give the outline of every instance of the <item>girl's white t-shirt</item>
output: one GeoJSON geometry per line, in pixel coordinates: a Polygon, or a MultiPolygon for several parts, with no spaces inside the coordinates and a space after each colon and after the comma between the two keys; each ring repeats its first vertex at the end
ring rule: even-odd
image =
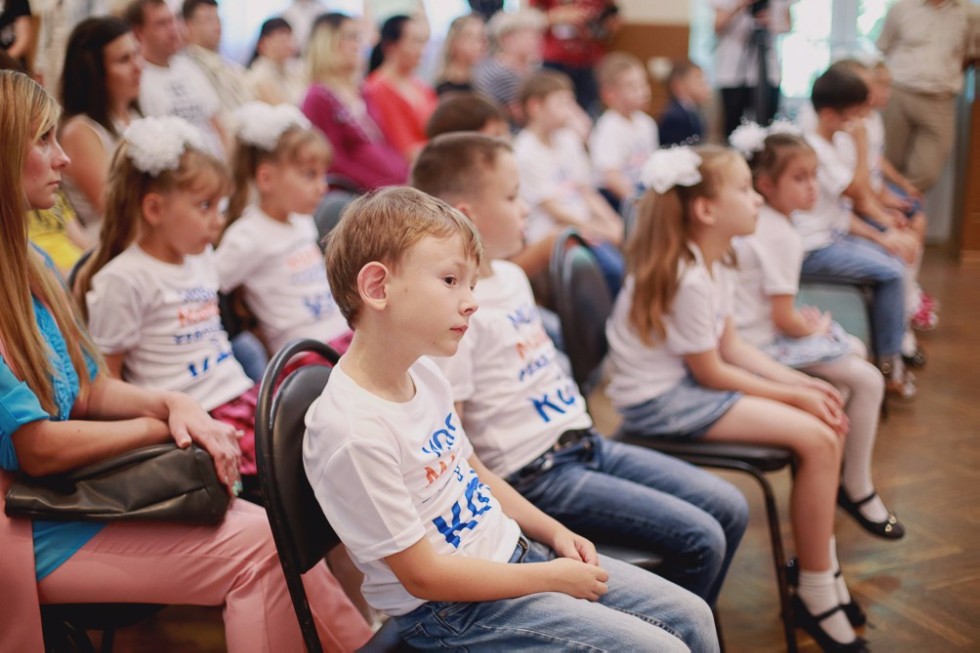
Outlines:
{"type": "Polygon", "coordinates": [[[292,338],[310,338],[328,342],[348,332],[349,328],[334,298],[328,283],[324,259],[317,245],[317,231],[312,216],[291,214],[285,223],[269,217],[255,205],[249,205],[239,219],[229,226],[222,238],[215,257],[222,292],[229,292],[240,286],[244,288],[245,301],[258,320],[264,335],[273,351],[277,351],[292,338]]]}
{"type": "Polygon", "coordinates": [[[210,247],[202,255],[186,256],[182,264],[169,264],[152,257],[134,244],[110,262],[95,275],[86,299],[89,316],[89,331],[96,345],[106,354],[125,354],[123,379],[140,386],[160,390],[186,392],[207,410],[211,410],[245,393],[253,384],[233,355],[226,333],[221,323],[217,296],[218,280],[210,247]]]}
{"type": "Polygon", "coordinates": [[[642,168],[649,157],[659,146],[659,136],[656,123],[649,115],[642,111],[635,111],[628,118],[616,111],[607,110],[597,120],[589,140],[589,147],[593,166],[600,177],[600,186],[603,182],[600,176],[604,173],[613,170],[619,171],[632,183],[636,185],[640,184],[642,168]]]}
{"type": "Polygon", "coordinates": [[[624,408],[640,404],[660,396],[675,387],[689,374],[682,358],[688,354],[702,353],[717,348],[727,318],[731,315],[734,292],[734,270],[720,262],[716,262],[709,273],[699,249],[694,243],[687,243],[694,260],[679,262],[679,286],[672,305],[664,318],[666,337],[652,346],[645,344],[629,322],[628,317],[633,298],[635,279],[629,275],[616,301],[606,331],[609,348],[610,381],[606,391],[615,407],[624,408]]]}
{"type": "Polygon", "coordinates": [[[763,347],[774,341],[778,333],[772,318],[772,295],[797,295],[799,287],[799,281],[804,253],[801,239],[788,218],[767,205],[760,208],[755,234],[734,239],[733,244],[737,257],[737,277],[734,310],[736,324],[741,338],[758,347],[763,347]]]}
{"type": "Polygon", "coordinates": [[[344,372],[342,364],[335,367],[323,392],[307,411],[303,455],[305,470],[326,517],[348,549],[355,564],[364,574],[362,593],[371,606],[389,615],[405,614],[426,602],[407,592],[384,559],[426,538],[439,555],[455,555],[507,563],[514,550],[521,532],[517,523],[505,514],[501,506],[467,461],[474,452],[456,413],[449,383],[431,360],[421,359],[408,370],[416,390],[413,399],[402,403],[387,401],[362,388],[344,372]]]}
{"type": "Polygon", "coordinates": [[[591,428],[592,422],[576,384],[557,363],[554,344],[546,333],[527,278],[522,269],[510,262],[492,261],[493,275],[479,280],[474,293],[480,308],[470,319],[469,328],[454,357],[433,358],[451,382],[455,401],[463,403],[463,424],[481,461],[496,474],[505,477],[517,471],[552,447],[565,430],[591,428]]]}

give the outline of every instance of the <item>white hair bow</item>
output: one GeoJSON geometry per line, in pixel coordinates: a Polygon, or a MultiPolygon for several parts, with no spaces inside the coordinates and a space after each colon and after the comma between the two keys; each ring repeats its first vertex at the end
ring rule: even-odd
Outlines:
{"type": "Polygon", "coordinates": [[[141,118],[134,121],[125,129],[123,137],[128,144],[128,156],[136,168],[155,177],[165,170],[174,170],[179,167],[180,159],[188,146],[201,150],[205,148],[203,136],[198,129],[183,119],[175,116],[141,118]]]}
{"type": "Polygon", "coordinates": [[[758,152],[762,151],[767,137],[774,134],[781,134],[802,135],[800,130],[793,122],[783,119],[772,122],[767,129],[754,122],[744,122],[729,135],[729,144],[746,158],[750,159],[758,152]]]}
{"type": "Polygon", "coordinates": [[[699,168],[702,162],[701,157],[688,146],[679,146],[666,149],[661,149],[654,152],[644,164],[641,175],[642,184],[662,195],[675,186],[693,186],[703,181],[699,168]]]}
{"type": "Polygon", "coordinates": [[[243,142],[269,152],[274,151],[282,134],[292,127],[307,129],[311,126],[310,121],[297,107],[289,104],[272,105],[253,101],[244,104],[233,113],[236,136],[243,142]]]}

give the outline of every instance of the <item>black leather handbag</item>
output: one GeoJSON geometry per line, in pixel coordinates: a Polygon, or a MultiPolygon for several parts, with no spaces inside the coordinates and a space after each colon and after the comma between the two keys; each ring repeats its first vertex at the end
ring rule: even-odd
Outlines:
{"type": "Polygon", "coordinates": [[[231,499],[226,487],[217,479],[211,456],[195,444],[183,450],[170,442],[133,450],[116,457],[66,473],[37,477],[20,474],[7,491],[5,513],[11,517],[53,521],[102,521],[151,520],[213,525],[221,522],[231,499]]]}

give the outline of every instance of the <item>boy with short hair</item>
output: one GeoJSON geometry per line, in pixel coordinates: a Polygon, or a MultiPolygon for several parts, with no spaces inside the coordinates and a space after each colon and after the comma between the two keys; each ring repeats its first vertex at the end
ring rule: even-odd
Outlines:
{"type": "Polygon", "coordinates": [[[351,345],[334,370],[326,387],[307,413],[303,464],[322,508],[365,576],[363,594],[372,606],[395,617],[404,640],[414,648],[477,647],[566,649],[577,643],[608,650],[718,650],[710,611],[700,599],[646,572],[614,560],[597,557],[593,544],[541,513],[478,460],[455,412],[449,384],[427,355],[453,355],[477,306],[472,293],[483,253],[478,234],[462,213],[414,189],[391,188],[356,199],[330,236],[326,254],[329,279],[339,306],[355,331],[351,345]]]}
{"type": "Polygon", "coordinates": [[[486,254],[475,293],[482,309],[470,319],[470,328],[454,357],[436,360],[451,382],[457,410],[481,460],[547,514],[588,537],[654,551],[666,559],[659,573],[714,604],[729,564],[746,526],[748,510],[744,497],[734,486],[703,470],[655,451],[609,441],[596,432],[574,381],[557,364],[555,347],[544,331],[526,275],[507,259],[520,249],[526,209],[517,191],[521,181],[510,146],[475,134],[451,134],[432,140],[421,152],[412,170],[412,185],[452,204],[472,220],[482,235],[486,254]]]}
{"type": "Polygon", "coordinates": [[[702,68],[688,58],[675,60],[672,68],[665,81],[670,97],[670,101],[658,120],[660,146],[668,146],[685,144],[692,145],[703,141],[706,135],[705,121],[699,109],[710,99],[711,89],[706,80],[702,68]]]}
{"type": "Polygon", "coordinates": [[[441,134],[464,131],[475,131],[501,138],[510,139],[510,128],[502,108],[492,100],[478,93],[464,92],[453,92],[445,95],[430,117],[426,127],[426,135],[430,140],[441,134]]]}
{"type": "Polygon", "coordinates": [[[818,201],[811,211],[796,211],[791,218],[801,235],[805,252],[802,274],[833,277],[849,282],[873,284],[872,323],[879,365],[886,377],[886,386],[891,393],[907,399],[915,395],[914,375],[906,371],[900,352],[906,321],[904,287],[905,263],[895,255],[903,251],[904,236],[893,227],[881,232],[854,214],[851,201],[861,193],[856,179],[867,178],[867,156],[845,157],[834,143],[834,135],[843,131],[854,137],[859,152],[866,148],[863,116],[867,109],[868,88],[858,75],[844,67],[832,66],[813,83],[812,102],[817,118],[815,128],[805,136],[818,156],[818,201]]]}
{"type": "Polygon", "coordinates": [[[521,196],[531,208],[526,233],[529,246],[554,236],[556,231],[566,226],[574,226],[590,241],[613,294],[619,291],[625,267],[619,247],[623,238],[624,223],[594,187],[591,166],[582,141],[568,126],[577,108],[571,80],[565,74],[543,69],[529,78],[521,87],[520,102],[527,119],[527,126],[514,139],[514,152],[522,179],[521,196]]]}
{"type": "Polygon", "coordinates": [[[659,145],[656,122],[645,112],[649,105],[651,92],[647,74],[639,60],[635,56],[621,52],[613,52],[603,57],[595,69],[601,99],[607,110],[596,121],[589,140],[589,147],[593,165],[600,178],[600,190],[616,210],[622,201],[635,195],[640,182],[640,176],[643,165],[659,145]]]}

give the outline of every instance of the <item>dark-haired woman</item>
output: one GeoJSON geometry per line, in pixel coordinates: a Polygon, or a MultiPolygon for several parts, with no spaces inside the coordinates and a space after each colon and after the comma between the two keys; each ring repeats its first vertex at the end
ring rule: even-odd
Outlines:
{"type": "Polygon", "coordinates": [[[126,22],[113,17],[88,18],[77,25],[69,37],[60,87],[60,93],[65,115],[60,134],[62,145],[71,160],[64,174],[64,190],[79,219],[91,239],[96,239],[104,210],[104,191],[111,157],[122,132],[132,119],[140,115],[137,105],[142,67],[138,46],[126,22]]]}
{"type": "Polygon", "coordinates": [[[382,25],[379,41],[372,52],[370,64],[370,73],[365,82],[363,92],[370,112],[387,139],[410,162],[427,140],[425,129],[427,122],[437,103],[436,95],[433,89],[415,74],[430,33],[425,22],[403,15],[397,15],[386,20],[382,25]]]}
{"type": "Polygon", "coordinates": [[[255,50],[246,75],[246,80],[255,99],[270,104],[288,104],[299,105],[305,95],[308,84],[302,63],[296,59],[297,47],[292,28],[288,22],[281,18],[269,18],[262,24],[255,50]]]}

